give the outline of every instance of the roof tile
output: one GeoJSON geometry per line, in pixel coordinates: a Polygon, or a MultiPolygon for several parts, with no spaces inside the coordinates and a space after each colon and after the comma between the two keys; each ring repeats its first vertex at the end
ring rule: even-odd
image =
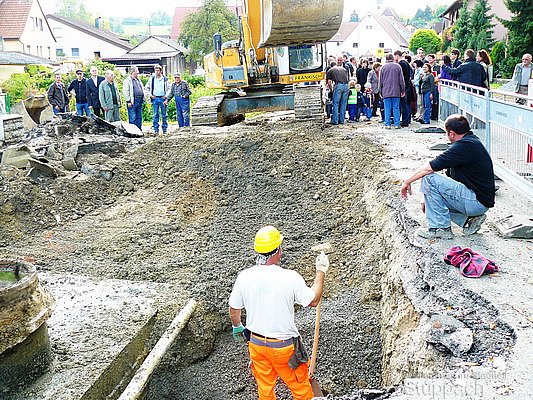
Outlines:
{"type": "Polygon", "coordinates": [[[23,33],[34,0],[4,0],[0,2],[0,36],[6,39],[17,39],[21,37],[23,33]]]}

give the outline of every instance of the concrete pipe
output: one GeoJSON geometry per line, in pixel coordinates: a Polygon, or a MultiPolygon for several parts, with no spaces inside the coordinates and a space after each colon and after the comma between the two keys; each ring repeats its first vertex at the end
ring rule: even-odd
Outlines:
{"type": "Polygon", "coordinates": [[[22,261],[12,260],[0,260],[0,393],[11,391],[32,381],[46,370],[51,360],[51,354],[47,328],[45,321],[50,317],[54,303],[52,295],[40,285],[35,267],[31,264],[22,261]]]}

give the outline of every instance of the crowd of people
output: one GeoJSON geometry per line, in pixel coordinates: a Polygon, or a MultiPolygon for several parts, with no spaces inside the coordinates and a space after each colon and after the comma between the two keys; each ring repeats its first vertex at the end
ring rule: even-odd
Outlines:
{"type": "Polygon", "coordinates": [[[122,104],[126,104],[128,116],[128,122],[135,125],[142,130],[143,105],[149,101],[152,105],[153,113],[152,133],[158,133],[161,127],[161,134],[166,134],[168,127],[167,109],[170,102],[174,99],[176,106],[177,121],[180,128],[190,126],[190,97],[192,93],[190,87],[186,81],[181,79],[181,73],[174,74],[174,82],[170,83],[167,77],[162,74],[162,69],[161,65],[155,65],[153,74],[144,85],[139,76],[139,68],[133,65],[123,83],[121,92],[116,84],[114,71],[109,70],[105,71],[104,77],[98,75],[98,70],[96,66],[90,67],[90,78],[85,78],[81,69],[76,70],[76,78],[67,87],[63,84],[61,73],[55,73],[55,82],[50,85],[48,91],[48,99],[53,109],[54,114],[68,112],[70,98],[75,97],[76,115],[85,115],[89,117],[93,114],[110,122],[121,121],[120,108],[122,104]]]}
{"type": "MultiPolygon", "coordinates": [[[[419,48],[414,56],[405,51],[397,51],[388,54],[381,60],[361,58],[358,62],[355,57],[346,56],[328,57],[325,97],[327,115],[332,125],[345,124],[347,109],[349,114],[348,122],[358,122],[362,116],[368,119],[379,116],[386,129],[407,127],[413,120],[425,125],[438,118],[439,82],[444,79],[456,81],[481,88],[489,89],[489,68],[491,61],[489,53],[483,49],[476,52],[468,48],[464,53],[462,62],[459,49],[452,49],[449,54],[438,55],[430,54],[426,55],[424,49],[419,48]]],[[[527,82],[531,77],[531,54],[524,54],[521,64],[516,65],[513,81],[516,86],[516,93],[527,94],[527,82]]]]}

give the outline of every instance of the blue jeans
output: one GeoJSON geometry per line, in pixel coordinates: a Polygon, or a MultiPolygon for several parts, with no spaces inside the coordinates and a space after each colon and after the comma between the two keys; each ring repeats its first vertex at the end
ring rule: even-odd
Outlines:
{"type": "Polygon", "coordinates": [[[391,126],[391,113],[394,120],[394,126],[400,126],[400,98],[398,97],[383,98],[384,105],[385,121],[386,126],[391,126]]]}
{"type": "Polygon", "coordinates": [[[432,107],[431,98],[430,99],[432,92],[430,91],[427,92],[422,94],[423,98],[423,103],[424,111],[423,120],[425,123],[429,123],[430,121],[432,107]]]}
{"type": "Polygon", "coordinates": [[[131,108],[127,108],[128,114],[128,119],[129,123],[136,125],[138,128],[142,130],[142,120],[143,102],[142,98],[135,98],[133,104],[131,108]]]}
{"type": "Polygon", "coordinates": [[[59,109],[59,110],[54,106],[52,107],[53,111],[54,116],[55,115],[59,113],[64,113],[65,111],[65,107],[59,109]]]}
{"type": "Polygon", "coordinates": [[[190,126],[190,99],[177,96],[175,98],[177,118],[178,123],[179,127],[186,127],[190,126]]]}
{"type": "Polygon", "coordinates": [[[162,129],[163,133],[166,133],[168,125],[167,118],[167,108],[164,104],[164,100],[165,101],[162,97],[160,98],[157,97],[152,100],[153,114],[153,129],[156,134],[159,130],[159,120],[161,115],[162,123],[162,129]]]}
{"type": "Polygon", "coordinates": [[[410,106],[407,101],[407,93],[402,97],[400,97],[400,102],[401,120],[401,124],[404,125],[409,125],[411,120],[411,111],[410,106]]]}
{"type": "Polygon", "coordinates": [[[331,121],[332,124],[344,124],[346,112],[348,96],[349,94],[348,84],[341,83],[337,83],[334,88],[332,104],[332,108],[331,121]]]}
{"type": "Polygon", "coordinates": [[[451,226],[451,221],[463,228],[468,217],[483,215],[488,209],[477,200],[475,193],[463,184],[441,174],[433,173],[423,177],[420,192],[424,194],[426,210],[426,216],[429,228],[447,228],[451,226]]]}
{"type": "Polygon", "coordinates": [[[348,104],[348,109],[349,119],[350,121],[354,121],[359,120],[359,109],[358,104],[348,104]]]}
{"type": "Polygon", "coordinates": [[[82,116],[85,111],[85,115],[89,117],[91,116],[91,112],[87,103],[76,103],[76,114],[80,116],[82,116]]]}

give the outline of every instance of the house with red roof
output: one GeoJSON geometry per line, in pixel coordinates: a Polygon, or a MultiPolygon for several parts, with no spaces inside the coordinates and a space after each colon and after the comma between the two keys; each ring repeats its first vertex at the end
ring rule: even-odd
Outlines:
{"type": "Polygon", "coordinates": [[[40,5],[38,0],[0,0],[0,50],[24,53],[55,60],[56,50],[56,40],[40,5]]]}

